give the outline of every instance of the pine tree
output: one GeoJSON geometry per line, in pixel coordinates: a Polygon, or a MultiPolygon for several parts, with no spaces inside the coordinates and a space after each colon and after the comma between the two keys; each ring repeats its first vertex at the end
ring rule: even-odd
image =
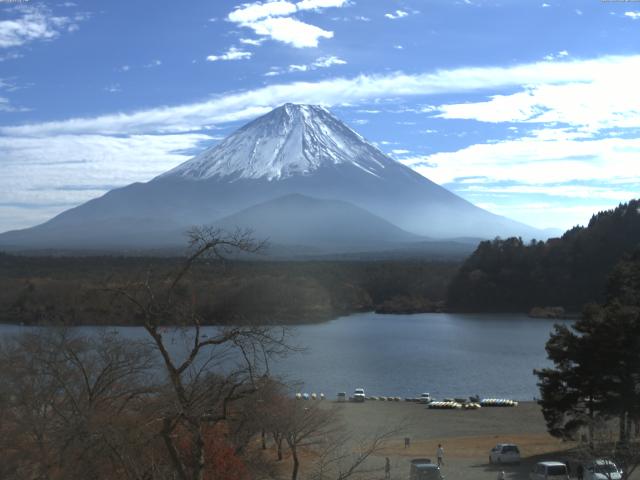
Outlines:
{"type": "Polygon", "coordinates": [[[611,274],[608,286],[607,302],[603,306],[591,305],[586,308],[583,317],[571,326],[556,326],[546,346],[548,357],[555,367],[534,371],[538,377],[541,396],[540,403],[550,434],[563,438],[574,438],[581,428],[593,426],[595,420],[617,418],[619,422],[619,441],[625,443],[638,432],[636,427],[640,418],[640,250],[619,263],[611,274]]]}

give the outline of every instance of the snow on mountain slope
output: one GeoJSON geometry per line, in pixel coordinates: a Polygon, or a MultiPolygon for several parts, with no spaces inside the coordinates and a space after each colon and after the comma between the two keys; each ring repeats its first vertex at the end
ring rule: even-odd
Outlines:
{"type": "Polygon", "coordinates": [[[180,176],[184,178],[201,180],[216,177],[277,180],[296,175],[309,175],[324,165],[353,164],[368,174],[379,176],[387,166],[395,162],[367,142],[357,133],[335,118],[324,108],[320,106],[285,104],[239,129],[216,146],[162,175],[161,178],[180,176]]]}

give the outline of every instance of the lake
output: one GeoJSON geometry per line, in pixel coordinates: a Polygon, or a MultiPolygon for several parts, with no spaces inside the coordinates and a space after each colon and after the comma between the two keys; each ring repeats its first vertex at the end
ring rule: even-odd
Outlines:
{"type": "MultiPolygon", "coordinates": [[[[340,318],[324,323],[294,327],[293,341],[297,346],[305,347],[306,351],[277,361],[271,370],[289,379],[304,382],[299,391],[322,392],[332,399],[339,390],[351,393],[355,387],[363,387],[368,395],[417,396],[423,392],[430,392],[433,398],[462,397],[477,394],[483,397],[513,398],[519,400],[530,400],[539,395],[533,369],[549,365],[544,348],[545,343],[556,321],[511,314],[438,314],[386,315],[363,313],[340,318]]],[[[144,330],[139,327],[112,327],[128,338],[146,338],[144,330]]],[[[0,336],[18,332],[27,327],[0,325],[0,336]]],[[[79,333],[90,334],[100,331],[101,327],[77,327],[79,333]]],[[[173,347],[179,349],[185,344],[178,340],[173,347]]]]}

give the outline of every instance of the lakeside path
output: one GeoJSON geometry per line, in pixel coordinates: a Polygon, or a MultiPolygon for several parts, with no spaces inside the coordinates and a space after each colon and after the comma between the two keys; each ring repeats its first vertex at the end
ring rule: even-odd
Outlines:
{"type": "MultiPolygon", "coordinates": [[[[438,442],[443,445],[445,453],[445,464],[442,470],[446,480],[496,480],[499,470],[505,470],[507,480],[527,480],[532,464],[542,460],[568,460],[567,452],[574,444],[561,441],[550,436],[546,431],[545,423],[539,406],[533,402],[521,402],[518,407],[498,408],[484,408],[477,410],[438,410],[428,409],[423,405],[407,402],[392,402],[369,401],[362,403],[331,403],[337,405],[351,433],[360,436],[370,436],[382,430],[388,430],[393,427],[404,425],[397,437],[392,439],[385,450],[370,462],[371,466],[384,466],[385,456],[390,458],[392,479],[409,479],[409,459],[427,457],[435,461],[438,442]],[[522,458],[521,465],[504,465],[500,467],[488,463],[489,450],[498,443],[516,443],[520,447],[522,458]],[[404,448],[404,436],[411,439],[410,448],[404,448]]],[[[376,475],[369,478],[383,478],[384,474],[376,475]]],[[[637,480],[640,476],[636,474],[631,477],[637,480]]]]}

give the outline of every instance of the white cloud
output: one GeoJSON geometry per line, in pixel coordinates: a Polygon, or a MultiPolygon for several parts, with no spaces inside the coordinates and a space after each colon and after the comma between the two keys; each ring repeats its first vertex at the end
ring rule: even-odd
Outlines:
{"type": "Polygon", "coordinates": [[[289,65],[285,70],[277,67],[272,67],[269,72],[263,74],[266,76],[276,76],[284,73],[313,71],[322,68],[328,68],[334,65],[343,65],[348,63],[346,61],[336,56],[324,56],[318,58],[313,62],[309,64],[295,64],[289,65]]]}
{"type": "MultiPolygon", "coordinates": [[[[250,119],[286,102],[322,104],[328,106],[347,103],[352,104],[378,98],[430,95],[447,93],[482,92],[529,85],[520,95],[525,113],[514,112],[505,99],[504,108],[510,112],[496,121],[508,121],[509,115],[525,120],[529,118],[526,108],[535,112],[527,95],[543,95],[558,108],[564,104],[562,115],[548,111],[544,121],[559,121],[577,110],[584,117],[582,121],[601,122],[597,116],[603,115],[607,122],[625,120],[625,124],[636,124],[640,119],[640,115],[635,114],[640,98],[636,95],[635,72],[640,71],[640,55],[603,57],[590,60],[542,62],[515,65],[508,67],[466,67],[420,74],[361,75],[353,78],[335,78],[314,82],[300,82],[272,85],[249,91],[219,95],[211,99],[189,104],[92,117],[14,126],[0,126],[0,135],[45,135],[65,133],[104,133],[116,134],[178,132],[198,130],[206,126],[225,122],[250,119]]],[[[471,116],[459,109],[454,114],[454,106],[437,107],[444,118],[489,118],[488,105],[481,109],[473,104],[461,104],[477,109],[471,116]]],[[[532,105],[540,103],[537,98],[532,105]]]]}
{"type": "Polygon", "coordinates": [[[348,63],[346,61],[336,56],[324,56],[319,58],[311,64],[313,67],[320,68],[327,68],[334,65],[343,65],[348,63]]]}
{"type": "Polygon", "coordinates": [[[569,56],[569,52],[567,50],[563,50],[556,53],[549,54],[543,57],[545,61],[551,61],[569,56]]]}
{"type": "Polygon", "coordinates": [[[206,57],[206,60],[211,62],[220,61],[226,61],[241,60],[250,59],[252,56],[252,52],[244,51],[232,46],[228,51],[223,54],[219,55],[210,55],[206,57]]]}
{"type": "Polygon", "coordinates": [[[162,65],[162,61],[158,59],[155,59],[150,62],[142,66],[145,68],[151,68],[158,67],[162,65]]]}
{"type": "Polygon", "coordinates": [[[0,21],[0,48],[4,48],[19,47],[32,42],[40,40],[52,40],[59,36],[63,31],[75,31],[78,27],[77,22],[84,20],[87,16],[79,15],[73,18],[64,16],[54,16],[48,8],[42,5],[34,6],[23,6],[16,8],[20,15],[16,18],[0,21]]]}
{"type": "Polygon", "coordinates": [[[240,38],[239,41],[242,44],[254,46],[260,46],[265,40],[264,38],[260,39],[242,38],[240,38]]]}
{"type": "MultiPolygon", "coordinates": [[[[549,184],[592,181],[599,183],[614,179],[624,183],[640,183],[640,171],[637,167],[637,159],[640,152],[640,139],[609,138],[592,140],[562,139],[547,140],[538,136],[529,136],[495,143],[476,144],[453,152],[441,152],[429,155],[402,159],[403,163],[414,166],[416,170],[438,183],[450,183],[461,177],[479,177],[492,182],[519,182],[519,187],[490,187],[499,188],[512,189],[519,188],[518,192],[542,193],[549,184]],[[530,186],[539,186],[539,190],[532,190],[530,186]]],[[[554,194],[566,196],[588,196],[588,187],[555,188],[554,194]]],[[[621,195],[609,187],[609,198],[628,195],[629,191],[621,195]]],[[[467,187],[480,191],[480,186],[467,187]]]]}
{"type": "Polygon", "coordinates": [[[628,11],[624,13],[624,17],[625,16],[632,19],[632,20],[636,20],[640,19],[640,11],[628,11]]]}
{"type": "Polygon", "coordinates": [[[551,6],[550,4],[546,3],[542,3],[541,7],[543,8],[547,8],[551,6]]]}
{"type": "Polygon", "coordinates": [[[15,52],[8,52],[10,53],[0,55],[0,62],[3,62],[9,60],[13,60],[18,58],[22,58],[23,56],[22,54],[15,52]]]}
{"type": "Polygon", "coordinates": [[[0,220],[0,231],[30,226],[45,221],[64,210],[98,196],[113,188],[126,185],[136,181],[146,181],[189,158],[188,150],[199,148],[203,142],[212,142],[212,137],[201,134],[180,135],[136,135],[124,137],[113,137],[98,135],[66,135],[43,138],[22,138],[0,137],[0,220]]]}
{"type": "Polygon", "coordinates": [[[406,11],[400,10],[396,10],[395,12],[391,13],[386,13],[384,16],[389,19],[396,20],[394,19],[399,19],[405,17],[409,15],[406,11]]]}
{"type": "Polygon", "coordinates": [[[27,108],[21,107],[17,107],[11,104],[11,102],[8,98],[4,97],[0,97],[0,112],[25,112],[30,110],[27,108]]]}
{"type": "Polygon", "coordinates": [[[257,35],[266,36],[274,40],[285,43],[297,48],[313,47],[317,47],[320,38],[324,38],[329,39],[333,37],[333,32],[324,30],[321,28],[290,17],[269,17],[262,20],[242,25],[252,29],[257,35]]]}
{"type": "Polygon", "coordinates": [[[116,83],[112,84],[111,84],[103,89],[109,93],[118,93],[122,91],[120,84],[116,83]]]}
{"type": "Polygon", "coordinates": [[[349,3],[348,0],[302,0],[295,4],[298,10],[314,10],[326,8],[337,8],[346,6],[349,3]]]}
{"type": "Polygon", "coordinates": [[[227,18],[232,22],[242,24],[246,24],[269,17],[278,16],[286,16],[295,13],[297,10],[295,4],[287,1],[273,1],[262,4],[262,3],[245,4],[237,8],[230,13],[227,18]]]}
{"type": "Polygon", "coordinates": [[[403,149],[393,149],[392,152],[395,155],[405,155],[411,153],[409,150],[403,149]]]}
{"type": "Polygon", "coordinates": [[[243,27],[252,29],[255,34],[288,44],[297,48],[316,47],[321,38],[333,38],[333,33],[290,16],[299,11],[312,10],[317,10],[325,8],[336,8],[348,5],[348,0],[304,0],[294,3],[287,1],[277,0],[264,3],[259,2],[240,5],[227,16],[228,20],[243,27]]]}
{"type": "Polygon", "coordinates": [[[632,93],[636,81],[633,72],[640,67],[636,60],[617,64],[603,65],[599,68],[594,67],[591,77],[562,83],[550,82],[546,84],[527,87],[523,90],[509,95],[493,95],[488,101],[471,103],[444,105],[437,107],[438,118],[457,119],[471,119],[490,123],[509,122],[538,123],[542,124],[557,123],[566,124],[574,128],[576,134],[587,135],[614,128],[640,128],[640,97],[632,93]]]}

